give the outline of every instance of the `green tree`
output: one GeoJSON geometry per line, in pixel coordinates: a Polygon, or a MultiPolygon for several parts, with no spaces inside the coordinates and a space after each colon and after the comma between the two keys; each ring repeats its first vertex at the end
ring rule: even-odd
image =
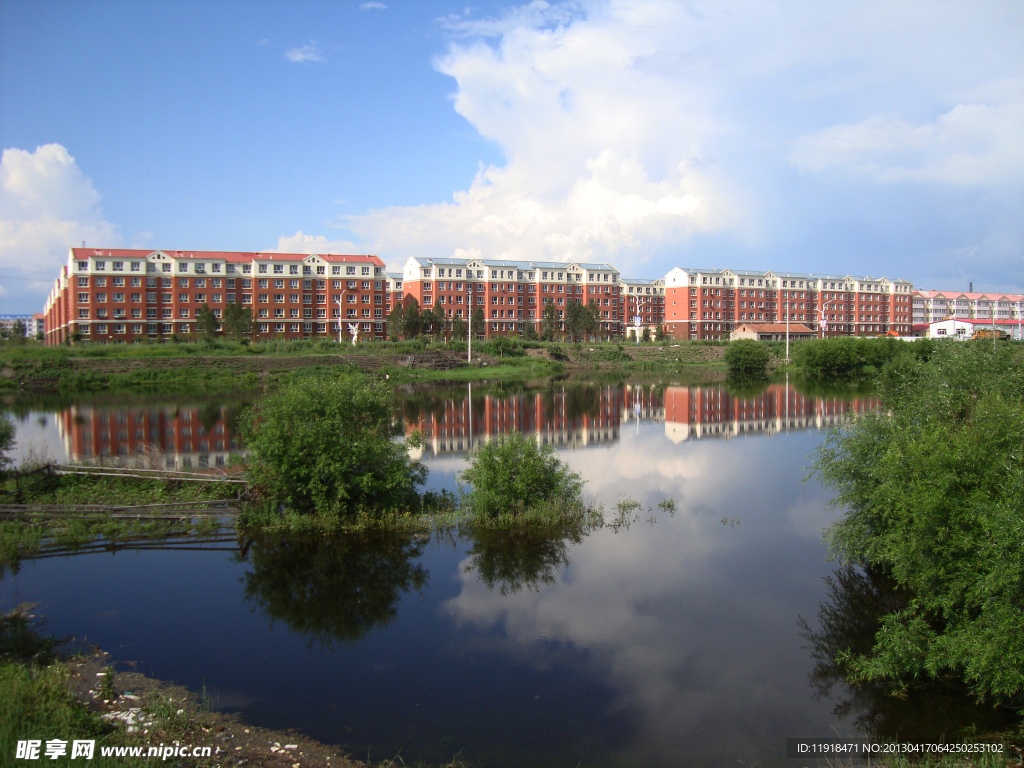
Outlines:
{"type": "Polygon", "coordinates": [[[659,324],[656,329],[655,338],[655,342],[662,342],[666,339],[667,335],[663,324],[659,324]]]}
{"type": "Polygon", "coordinates": [[[354,374],[335,377],[313,377],[296,380],[254,404],[241,424],[243,437],[250,452],[249,477],[258,494],[273,504],[281,503],[298,512],[349,515],[390,510],[406,511],[418,508],[419,498],[415,487],[425,482],[426,468],[410,458],[404,446],[393,439],[402,432],[394,417],[392,390],[382,382],[370,381],[354,374]]]}
{"type": "Polygon", "coordinates": [[[402,323],[402,328],[404,339],[409,340],[415,338],[422,332],[423,326],[423,321],[421,317],[418,301],[414,298],[409,298],[403,310],[402,323]]]}
{"type": "Polygon", "coordinates": [[[472,318],[472,326],[471,331],[475,338],[484,338],[486,335],[486,321],[484,311],[482,308],[478,307],[473,311],[472,318]]]}
{"type": "Polygon", "coordinates": [[[26,325],[21,319],[14,321],[11,331],[10,336],[12,343],[19,345],[25,344],[27,340],[26,337],[26,325]]]}
{"type": "Polygon", "coordinates": [[[218,332],[218,320],[213,311],[206,303],[196,312],[197,330],[201,327],[204,332],[205,338],[209,343],[215,339],[218,332]]]}
{"type": "Polygon", "coordinates": [[[239,341],[243,339],[251,338],[253,328],[251,311],[249,307],[244,307],[240,304],[232,302],[227,304],[223,314],[223,330],[239,341]]]}
{"type": "Polygon", "coordinates": [[[524,327],[523,340],[535,341],[539,339],[536,329],[535,324],[532,320],[527,320],[524,327]]]}
{"type": "Polygon", "coordinates": [[[404,325],[403,309],[401,303],[396,303],[396,305],[389,315],[387,321],[387,330],[388,338],[392,340],[397,340],[402,336],[404,325]]]}
{"type": "Polygon", "coordinates": [[[461,317],[456,317],[452,322],[452,339],[458,341],[465,341],[467,332],[465,323],[461,317]]]}
{"type": "Polygon", "coordinates": [[[1008,345],[994,351],[986,342],[948,342],[938,345],[926,362],[917,358],[912,345],[902,346],[878,379],[884,409],[858,418],[842,431],[832,431],[818,453],[814,472],[835,494],[834,503],[848,512],[827,532],[831,550],[846,564],[880,570],[911,596],[903,607],[883,615],[871,649],[848,649],[842,659],[850,684],[879,685],[900,696],[917,680],[955,676],[965,681],[974,695],[994,703],[1012,703],[1024,695],[1024,637],[1020,619],[1024,606],[1024,422],[1024,350],[1008,345]]]}
{"type": "Polygon", "coordinates": [[[729,343],[725,351],[724,359],[731,375],[743,377],[765,377],[772,354],[767,345],[752,339],[740,339],[729,343]]]}
{"type": "Polygon", "coordinates": [[[571,342],[577,342],[582,335],[585,322],[583,316],[586,311],[585,307],[581,304],[573,299],[567,299],[565,310],[564,328],[571,342]]]}
{"type": "Polygon", "coordinates": [[[642,333],[641,338],[642,343],[650,343],[651,339],[650,328],[645,326],[642,333]]]}
{"type": "Polygon", "coordinates": [[[579,505],[581,501],[583,482],[580,477],[559,460],[551,445],[538,446],[535,441],[518,432],[513,432],[487,443],[471,456],[468,468],[461,473],[459,481],[470,486],[466,498],[474,514],[488,519],[500,516],[518,517],[542,504],[579,505]]]}
{"type": "Polygon", "coordinates": [[[541,336],[544,341],[554,342],[559,330],[559,322],[556,309],[553,302],[545,303],[542,315],[542,331],[541,336]]]}

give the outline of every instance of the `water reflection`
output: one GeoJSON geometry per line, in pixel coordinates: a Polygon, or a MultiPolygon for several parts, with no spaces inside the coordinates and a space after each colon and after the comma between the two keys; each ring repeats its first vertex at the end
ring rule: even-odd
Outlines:
{"type": "Polygon", "coordinates": [[[749,434],[773,435],[783,431],[819,429],[834,425],[856,413],[876,409],[881,405],[878,396],[811,395],[785,383],[766,384],[757,389],[732,391],[725,385],[688,386],[653,384],[588,385],[578,384],[552,384],[545,388],[512,392],[473,392],[472,385],[426,395],[407,395],[399,400],[408,433],[419,429],[426,440],[425,454],[434,456],[467,454],[478,444],[514,430],[535,435],[539,443],[574,449],[620,442],[622,426],[632,422],[638,425],[643,422],[664,423],[665,435],[674,442],[706,438],[728,438],[749,434]]]}
{"type": "Polygon", "coordinates": [[[873,682],[852,688],[844,683],[848,666],[838,661],[843,653],[866,654],[872,650],[882,617],[905,607],[910,597],[892,578],[879,571],[845,567],[825,578],[829,596],[818,609],[817,629],[812,629],[805,619],[800,624],[815,662],[811,680],[819,695],[826,698],[842,693],[833,711],[844,719],[851,716],[860,733],[879,741],[932,741],[970,735],[964,731],[969,728],[983,734],[1007,730],[1019,724],[1019,715],[1007,708],[988,706],[976,702],[963,682],[953,675],[912,680],[904,695],[895,696],[889,686],[873,682]]]}
{"type": "Polygon", "coordinates": [[[335,642],[354,644],[373,629],[387,626],[396,616],[398,603],[404,593],[421,590],[427,585],[428,573],[417,561],[422,554],[423,541],[411,534],[392,531],[369,531],[359,534],[316,534],[268,533],[242,539],[240,560],[250,566],[244,576],[244,600],[258,608],[272,623],[280,621],[315,644],[328,648],[335,642]]]}
{"type": "Polygon", "coordinates": [[[541,584],[553,584],[559,571],[570,564],[568,553],[570,544],[580,544],[588,530],[575,526],[570,528],[517,529],[474,527],[466,535],[473,542],[467,553],[464,572],[477,574],[484,585],[504,596],[517,593],[524,589],[538,591],[541,584]]]}
{"type": "Polygon", "coordinates": [[[212,401],[207,403],[127,407],[96,407],[88,405],[71,406],[57,414],[58,429],[66,458],[72,462],[91,463],[106,463],[127,467],[187,470],[226,467],[232,453],[241,453],[237,430],[238,419],[247,404],[241,402],[228,404],[212,401]]]}

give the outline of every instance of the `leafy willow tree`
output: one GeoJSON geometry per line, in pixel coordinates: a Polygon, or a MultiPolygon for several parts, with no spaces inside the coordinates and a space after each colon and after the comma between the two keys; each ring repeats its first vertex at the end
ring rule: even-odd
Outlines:
{"type": "Polygon", "coordinates": [[[885,409],[858,419],[844,431],[833,431],[819,450],[814,471],[835,493],[834,503],[849,510],[827,533],[832,552],[847,563],[878,569],[910,595],[905,605],[882,616],[872,648],[837,650],[837,659],[854,685],[883,685],[896,695],[904,693],[912,680],[953,675],[963,679],[975,696],[999,703],[1020,704],[1024,693],[1024,452],[1024,349],[1006,344],[996,351],[986,342],[947,342],[938,345],[925,363],[908,348],[893,358],[879,379],[885,409]]]}
{"type": "Polygon", "coordinates": [[[242,436],[251,453],[248,475],[258,494],[272,504],[282,504],[296,512],[347,515],[419,509],[417,486],[425,482],[426,467],[410,458],[404,446],[393,439],[402,433],[394,418],[393,391],[382,382],[371,381],[357,375],[348,374],[335,377],[312,377],[295,380],[254,404],[242,424],[242,436]]]}
{"type": "Polygon", "coordinates": [[[251,311],[249,307],[244,307],[240,304],[234,302],[228,303],[223,313],[223,320],[222,324],[224,331],[240,341],[251,337],[253,328],[251,311]]]}

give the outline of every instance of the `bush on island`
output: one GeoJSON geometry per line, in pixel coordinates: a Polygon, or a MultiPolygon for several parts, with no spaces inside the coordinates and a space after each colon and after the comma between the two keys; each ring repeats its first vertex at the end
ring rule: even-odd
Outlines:
{"type": "Polygon", "coordinates": [[[740,339],[729,343],[726,349],[724,357],[730,374],[735,376],[746,377],[766,376],[768,364],[772,356],[771,351],[766,345],[751,339],[740,339]]]}
{"type": "Polygon", "coordinates": [[[470,459],[469,467],[460,474],[460,482],[471,486],[466,495],[467,505],[476,516],[484,518],[510,517],[515,519],[542,506],[558,509],[576,509],[581,507],[583,480],[558,459],[551,445],[539,446],[535,441],[516,431],[500,439],[486,443],[470,459]]]}
{"type": "Polygon", "coordinates": [[[394,439],[402,433],[395,419],[392,391],[382,382],[373,382],[353,373],[334,377],[315,377],[296,380],[256,403],[243,421],[243,438],[251,453],[248,474],[253,487],[263,498],[298,512],[347,515],[376,512],[417,510],[420,502],[416,487],[426,480],[426,467],[410,458],[405,446],[394,439]]]}

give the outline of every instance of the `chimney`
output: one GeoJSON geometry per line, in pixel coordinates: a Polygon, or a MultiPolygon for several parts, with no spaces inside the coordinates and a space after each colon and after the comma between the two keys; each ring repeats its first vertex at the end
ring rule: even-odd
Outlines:
{"type": "Polygon", "coordinates": [[[973,281],[969,282],[969,293],[973,293],[973,281]]]}

